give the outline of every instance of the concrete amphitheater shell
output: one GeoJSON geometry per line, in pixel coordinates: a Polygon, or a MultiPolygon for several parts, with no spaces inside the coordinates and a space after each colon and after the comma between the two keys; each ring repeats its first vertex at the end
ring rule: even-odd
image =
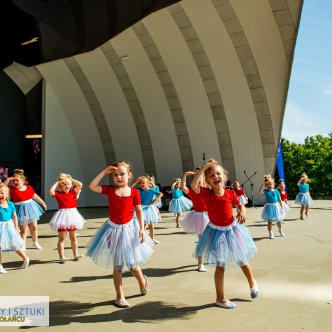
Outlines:
{"type": "MultiPolygon", "coordinates": [[[[87,185],[95,175],[114,161],[123,159],[132,162],[135,176],[153,172],[161,186],[170,185],[173,178],[182,176],[183,172],[202,165],[204,159],[215,158],[228,170],[230,181],[238,180],[242,184],[246,179],[245,173],[252,178],[254,199],[257,204],[262,202],[258,189],[265,174],[274,172],[297,34],[303,2],[302,0],[184,0],[151,14],[91,52],[41,64],[35,67],[43,78],[44,90],[43,115],[44,152],[43,156],[44,186],[45,193],[61,171],[67,172],[86,184],[80,199],[80,206],[92,206],[105,205],[104,198],[88,190],[87,185]]],[[[45,196],[49,208],[55,208],[55,201],[45,196]]],[[[248,181],[244,188],[250,198],[251,187],[248,181]]]]}

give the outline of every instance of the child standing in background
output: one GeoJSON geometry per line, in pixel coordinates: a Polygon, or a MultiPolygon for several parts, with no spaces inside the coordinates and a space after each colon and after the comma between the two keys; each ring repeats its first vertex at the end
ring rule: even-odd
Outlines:
{"type": "MultiPolygon", "coordinates": [[[[195,172],[191,171],[188,171],[184,173],[181,183],[181,188],[185,194],[189,196],[192,201],[194,210],[189,212],[185,216],[181,221],[181,225],[186,233],[193,234],[197,234],[199,239],[209,222],[209,219],[205,203],[201,197],[191,188],[186,186],[186,182],[187,176],[195,176],[199,169],[198,167],[195,172]]],[[[198,266],[197,270],[200,272],[206,272],[206,269],[203,263],[203,257],[198,255],[198,266]]],[[[206,186],[202,177],[199,182],[199,186],[204,187],[206,186]]]]}
{"type": "Polygon", "coordinates": [[[9,189],[2,183],[0,183],[0,274],[7,273],[7,272],[2,265],[2,252],[14,250],[23,260],[23,263],[20,268],[28,268],[30,260],[24,251],[24,242],[22,238],[19,233],[18,223],[17,218],[15,206],[12,201],[8,201],[9,189]]]}
{"type": "Polygon", "coordinates": [[[209,264],[216,266],[214,277],[216,293],[216,305],[226,309],[232,309],[237,307],[237,304],[227,299],[224,290],[224,279],[225,269],[232,263],[241,268],[247,279],[250,289],[250,294],[251,298],[255,298],[259,295],[259,290],[252,271],[249,261],[256,251],[256,246],[247,228],[242,225],[246,219],[246,212],[245,207],[241,204],[233,190],[225,189],[225,185],[227,178],[225,170],[215,160],[211,160],[202,167],[194,178],[191,184],[191,188],[202,197],[206,205],[210,221],[199,240],[195,252],[195,257],[203,256],[209,264]],[[200,181],[203,176],[210,188],[199,187],[200,181]],[[234,219],[233,212],[233,205],[237,210],[237,215],[234,219]]]}
{"type": "Polygon", "coordinates": [[[155,239],[154,229],[154,225],[158,223],[158,219],[159,219],[157,207],[155,205],[156,202],[162,198],[163,194],[157,190],[149,187],[150,183],[147,177],[140,177],[131,185],[132,189],[136,184],[140,184],[138,190],[140,195],[142,207],[143,216],[145,225],[148,225],[149,229],[149,233],[151,238],[155,244],[161,243],[155,239]]]}
{"type": "Polygon", "coordinates": [[[78,211],[77,208],[77,201],[82,188],[82,183],[74,179],[68,174],[60,173],[58,181],[53,184],[49,190],[49,194],[57,200],[59,210],[54,215],[50,221],[49,224],[52,229],[58,231],[59,238],[57,247],[61,264],[62,263],[69,259],[64,256],[64,243],[67,232],[69,233],[74,260],[80,259],[83,256],[77,252],[78,246],[76,234],[76,230],[83,228],[85,221],[78,211]],[[60,188],[59,192],[56,188],[60,188]]]}
{"type": "Polygon", "coordinates": [[[309,189],[310,187],[308,181],[308,177],[306,173],[302,173],[300,180],[297,183],[297,184],[299,188],[299,192],[296,197],[295,200],[295,204],[300,205],[301,205],[300,212],[300,219],[304,221],[304,212],[306,216],[308,218],[310,217],[309,216],[308,212],[309,208],[313,203],[313,201],[311,197],[309,189]]]}
{"type": "Polygon", "coordinates": [[[244,206],[248,203],[248,199],[244,192],[243,188],[240,188],[240,183],[237,181],[236,181],[232,184],[232,188],[235,192],[239,200],[244,206]]]}
{"type": "MultiPolygon", "coordinates": [[[[279,179],[277,188],[279,192],[281,199],[284,212],[284,218],[289,209],[288,202],[288,194],[286,190],[286,186],[283,180],[284,179],[279,179]]],[[[282,222],[284,222],[283,220],[282,222]]]]}
{"type": "Polygon", "coordinates": [[[191,200],[187,198],[183,195],[183,191],[181,189],[181,179],[177,178],[175,178],[173,183],[171,187],[171,190],[172,198],[169,204],[169,211],[174,213],[176,216],[176,227],[178,228],[180,227],[179,220],[182,212],[189,211],[192,209],[193,205],[191,200]]]}
{"type": "Polygon", "coordinates": [[[37,221],[40,217],[47,209],[45,202],[36,194],[34,189],[28,184],[26,178],[24,174],[24,170],[20,169],[15,169],[12,177],[8,178],[5,182],[8,183],[11,198],[15,205],[17,214],[19,229],[20,227],[21,236],[25,245],[27,236],[28,228],[29,228],[33,243],[33,247],[37,249],[41,250],[42,248],[38,241],[38,234],[37,221]]]}
{"type": "Polygon", "coordinates": [[[281,237],[286,236],[282,230],[282,225],[281,223],[284,218],[284,212],[282,203],[280,195],[278,190],[274,188],[275,184],[270,174],[264,176],[264,182],[259,189],[259,193],[265,196],[266,200],[266,203],[263,208],[262,213],[262,219],[268,222],[267,226],[270,240],[275,238],[273,233],[272,228],[273,223],[277,223],[279,233],[281,237]]]}
{"type": "Polygon", "coordinates": [[[140,196],[137,189],[129,187],[128,182],[133,177],[130,165],[124,161],[119,161],[105,169],[93,179],[89,186],[91,190],[97,193],[107,195],[109,206],[109,218],[91,240],[88,245],[87,256],[91,257],[95,264],[99,264],[107,268],[113,265],[113,280],[116,292],[116,298],[115,302],[116,306],[124,308],[130,306],[124,296],[122,284],[122,271],[125,264],[137,280],[139,285],[141,295],[146,295],[149,288],[148,278],[143,274],[139,265],[146,262],[151,256],[153,252],[154,243],[149,236],[146,239],[140,196]],[[100,181],[108,174],[112,174],[114,185],[99,185],[100,181]],[[138,222],[133,222],[134,208],[136,211],[136,215],[138,222]]]}

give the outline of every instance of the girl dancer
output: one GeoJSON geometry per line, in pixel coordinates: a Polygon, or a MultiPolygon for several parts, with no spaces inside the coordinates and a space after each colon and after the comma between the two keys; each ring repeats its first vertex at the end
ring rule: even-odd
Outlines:
{"type": "Polygon", "coordinates": [[[151,239],[153,240],[155,244],[159,244],[160,242],[154,238],[154,224],[157,224],[159,219],[158,212],[157,208],[155,203],[160,200],[163,194],[157,190],[149,187],[150,183],[146,177],[140,177],[131,185],[132,189],[136,184],[140,184],[138,189],[141,199],[143,216],[145,225],[148,225],[151,239]]]}
{"type": "Polygon", "coordinates": [[[92,191],[108,196],[109,210],[109,218],[88,244],[87,256],[90,256],[95,263],[107,267],[113,264],[113,280],[116,292],[116,297],[115,304],[120,307],[130,307],[129,303],[125,300],[122,284],[122,271],[125,264],[138,281],[141,295],[146,295],[149,287],[148,278],[143,274],[139,264],[144,263],[149,259],[153,252],[154,243],[150,237],[146,237],[140,198],[138,190],[127,185],[132,176],[132,171],[130,165],[124,161],[119,161],[105,169],[93,179],[89,186],[92,191]],[[114,185],[101,185],[99,184],[103,177],[112,173],[114,185]],[[134,210],[135,209],[138,222],[133,222],[134,210]]]}
{"type": "MultiPolygon", "coordinates": [[[[209,219],[205,203],[201,197],[197,194],[195,192],[192,188],[188,188],[186,184],[186,180],[187,176],[194,176],[198,172],[199,168],[195,172],[189,171],[185,172],[182,179],[181,184],[181,188],[184,193],[189,196],[192,201],[194,210],[189,212],[185,216],[181,221],[181,225],[186,233],[193,234],[197,234],[199,239],[205,228],[209,222],[209,219]]],[[[198,256],[198,272],[206,272],[206,269],[204,265],[202,256],[198,256]]],[[[205,187],[203,178],[201,178],[198,185],[204,187],[205,187]]]]}
{"type": "Polygon", "coordinates": [[[78,245],[76,235],[76,230],[83,228],[85,221],[78,211],[77,208],[77,201],[82,187],[82,183],[74,179],[68,174],[60,173],[58,181],[53,184],[49,190],[49,194],[57,200],[59,210],[54,215],[50,221],[49,224],[52,229],[58,231],[58,245],[57,245],[60,261],[62,263],[69,259],[64,256],[64,243],[67,232],[69,233],[74,260],[81,259],[82,255],[77,253],[78,245]],[[55,189],[59,187],[59,191],[55,189]]]}
{"type": "MultiPolygon", "coordinates": [[[[287,203],[288,197],[288,193],[287,193],[285,184],[283,180],[284,179],[279,179],[277,188],[279,192],[281,199],[284,212],[284,218],[289,209],[288,202],[287,203]]],[[[284,222],[283,220],[282,222],[284,222]]]]}
{"type": "Polygon", "coordinates": [[[29,228],[33,243],[34,248],[41,250],[42,248],[38,242],[38,236],[37,221],[40,217],[47,209],[45,202],[36,194],[34,189],[29,185],[27,183],[26,178],[24,174],[24,170],[20,169],[14,170],[14,175],[6,180],[8,184],[11,198],[15,205],[17,213],[19,227],[24,244],[26,243],[27,233],[29,228]]]}
{"type": "Polygon", "coordinates": [[[252,238],[247,228],[242,225],[245,221],[246,217],[245,207],[239,202],[234,191],[225,188],[225,184],[227,179],[225,170],[215,160],[211,160],[202,167],[194,178],[191,184],[191,188],[202,197],[206,205],[210,221],[199,240],[195,252],[195,257],[204,256],[206,261],[210,264],[216,266],[215,275],[214,275],[216,294],[216,305],[223,308],[230,309],[236,308],[238,306],[226,298],[224,291],[224,277],[225,269],[232,262],[241,268],[247,279],[250,289],[251,298],[256,298],[259,293],[258,287],[253,275],[249,261],[256,251],[256,247],[252,238]],[[205,174],[205,180],[210,188],[199,187],[200,180],[205,174]],[[234,218],[232,209],[236,205],[237,213],[236,219],[234,218]]]}
{"type": "Polygon", "coordinates": [[[268,231],[270,239],[274,239],[274,235],[272,229],[272,224],[277,222],[278,230],[281,237],[284,237],[285,235],[282,230],[281,223],[284,218],[284,212],[282,203],[280,195],[278,190],[274,188],[275,184],[273,179],[272,179],[270,174],[264,176],[264,182],[261,186],[259,190],[259,194],[265,195],[266,201],[267,202],[264,206],[262,212],[262,219],[268,222],[268,231]]]}
{"type": "Polygon", "coordinates": [[[242,204],[245,206],[248,202],[248,199],[244,192],[243,188],[240,188],[240,183],[237,181],[236,181],[232,184],[232,188],[235,192],[237,196],[237,197],[241,203],[242,204]]]}
{"type": "Polygon", "coordinates": [[[183,195],[183,191],[180,189],[181,185],[181,179],[177,178],[175,178],[173,183],[171,187],[171,189],[172,199],[169,204],[169,211],[174,213],[175,215],[176,213],[176,227],[178,228],[180,227],[179,220],[180,217],[182,212],[189,211],[191,210],[193,206],[192,201],[184,196],[183,195]]]}
{"type": "Polygon", "coordinates": [[[8,201],[8,196],[9,192],[7,187],[2,183],[0,183],[0,274],[8,272],[3,268],[2,263],[2,258],[1,256],[3,251],[8,251],[15,250],[18,255],[23,259],[23,263],[20,268],[27,268],[29,265],[29,259],[23,249],[24,247],[24,242],[19,233],[17,217],[16,213],[15,206],[11,201],[8,201]]]}
{"type": "Polygon", "coordinates": [[[309,190],[308,177],[306,173],[303,173],[300,179],[297,183],[297,184],[299,188],[299,192],[296,197],[295,200],[295,204],[300,205],[301,205],[300,212],[300,219],[304,221],[304,212],[307,218],[309,218],[309,216],[308,212],[309,208],[313,203],[309,190]]]}

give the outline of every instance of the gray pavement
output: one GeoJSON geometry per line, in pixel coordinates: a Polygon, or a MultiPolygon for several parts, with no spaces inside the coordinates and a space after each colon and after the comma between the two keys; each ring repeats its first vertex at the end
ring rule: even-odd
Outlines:
{"type": "MultiPolygon", "coordinates": [[[[247,283],[240,269],[226,270],[225,281],[226,295],[238,304],[238,309],[227,310],[215,307],[214,274],[214,267],[207,267],[207,273],[196,272],[196,261],[192,256],[197,238],[193,235],[184,234],[182,229],[176,229],[173,215],[169,213],[162,213],[162,219],[156,228],[156,237],[161,243],[155,247],[155,252],[151,259],[142,267],[150,282],[150,292],[145,296],[140,296],[137,282],[128,272],[124,272],[124,292],[132,307],[125,309],[116,308],[113,303],[115,294],[111,275],[112,271],[97,266],[86,256],[80,262],[70,261],[59,265],[56,247],[57,243],[57,234],[50,229],[47,222],[54,212],[50,211],[44,215],[39,226],[40,240],[43,250],[32,249],[30,237],[28,241],[28,253],[31,259],[31,266],[25,270],[17,269],[21,262],[15,253],[3,253],[3,264],[9,273],[0,275],[0,295],[11,295],[24,296],[31,295],[50,296],[50,327],[32,327],[37,331],[127,331],[131,329],[138,331],[245,331],[332,331],[332,200],[327,201],[315,201],[315,205],[309,210],[310,218],[303,221],[299,219],[299,208],[291,201],[291,206],[284,229],[286,237],[280,238],[275,227],[275,240],[268,239],[266,224],[260,221],[261,207],[247,209],[247,225],[259,250],[251,263],[261,291],[259,298],[251,300],[247,283]]],[[[107,217],[107,208],[88,208],[79,210],[87,220],[85,228],[79,231],[78,241],[81,253],[85,253],[85,245],[107,217]]],[[[66,242],[66,256],[71,257],[69,238],[66,242]]],[[[20,329],[15,327],[0,327],[0,330],[13,331],[20,329]]]]}

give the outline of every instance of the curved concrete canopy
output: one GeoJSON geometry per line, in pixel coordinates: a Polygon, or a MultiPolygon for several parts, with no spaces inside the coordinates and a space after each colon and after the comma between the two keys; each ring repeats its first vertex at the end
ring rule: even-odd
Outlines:
{"type": "MultiPolygon", "coordinates": [[[[252,178],[254,186],[254,200],[257,204],[263,202],[257,193],[264,174],[274,172],[276,155],[279,142],[295,44],[303,0],[183,0],[148,16],[93,51],[36,66],[45,81],[44,116],[44,159],[45,189],[51,185],[59,171],[65,170],[87,183],[101,170],[115,160],[126,159],[133,164],[136,177],[147,172],[154,173],[161,185],[170,185],[173,178],[181,176],[184,171],[202,165],[203,159],[212,157],[220,161],[229,172],[229,178],[243,183],[246,179],[244,172],[249,176],[257,172],[252,178]]],[[[104,200],[86,189],[82,195],[81,205],[88,206],[104,204],[104,200]]],[[[250,198],[250,188],[248,181],[244,187],[250,198]]]]}

